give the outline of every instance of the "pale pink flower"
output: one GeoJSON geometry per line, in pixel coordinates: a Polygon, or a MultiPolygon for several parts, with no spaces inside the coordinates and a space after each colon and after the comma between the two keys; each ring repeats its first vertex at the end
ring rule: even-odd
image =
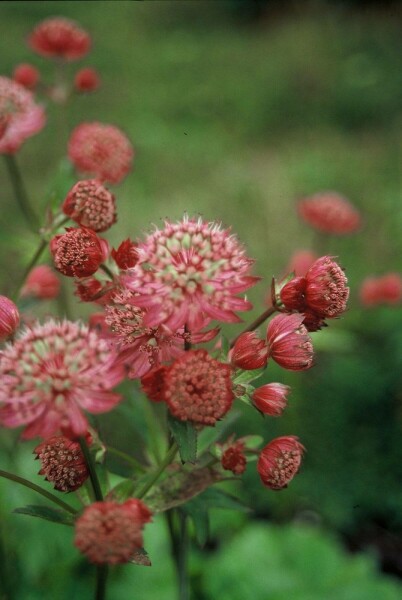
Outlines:
{"type": "Polygon", "coordinates": [[[248,275],[253,261],[245,255],[245,251],[236,238],[229,230],[223,230],[218,224],[205,222],[200,219],[191,219],[185,216],[181,222],[175,223],[166,222],[163,230],[156,229],[137,249],[140,259],[136,267],[128,272],[124,280],[127,286],[136,293],[135,304],[147,310],[143,323],[150,328],[163,324],[174,332],[185,325],[189,331],[200,330],[214,319],[225,322],[240,322],[240,318],[234,312],[252,309],[251,303],[237,294],[244,292],[256,283],[259,279],[248,275]]]}
{"type": "Polygon", "coordinates": [[[0,355],[0,422],[6,427],[11,428],[27,425],[22,437],[28,439],[37,436],[48,438],[60,431],[66,435],[79,436],[87,433],[88,423],[83,410],[96,414],[109,411],[121,400],[120,395],[110,390],[123,379],[123,370],[115,362],[116,356],[105,339],[101,339],[98,334],[82,324],[66,321],[60,323],[50,319],[43,324],[37,323],[21,332],[16,339],[13,345],[8,344],[0,355]]]}
{"type": "Polygon", "coordinates": [[[31,92],[18,83],[6,77],[0,76],[0,154],[12,154],[17,152],[26,139],[38,133],[45,126],[45,113],[41,106],[37,105],[31,92]]]}

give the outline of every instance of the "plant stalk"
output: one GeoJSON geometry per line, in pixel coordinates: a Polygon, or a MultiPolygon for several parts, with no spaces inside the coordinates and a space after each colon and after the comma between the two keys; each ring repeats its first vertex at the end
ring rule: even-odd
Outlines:
{"type": "Polygon", "coordinates": [[[251,331],[253,331],[263,323],[267,319],[276,312],[276,307],[271,306],[258,317],[249,325],[237,336],[230,342],[230,347],[232,348],[236,342],[239,337],[244,333],[251,331]]]}
{"type": "Polygon", "coordinates": [[[30,203],[18,164],[14,155],[12,154],[3,154],[16,200],[31,230],[36,233],[39,231],[40,225],[39,220],[30,203]]]}

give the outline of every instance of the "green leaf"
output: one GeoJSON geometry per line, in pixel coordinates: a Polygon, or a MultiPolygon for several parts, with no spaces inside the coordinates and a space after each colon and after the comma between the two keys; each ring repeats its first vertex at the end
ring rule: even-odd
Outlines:
{"type": "Polygon", "coordinates": [[[40,518],[57,523],[72,526],[74,523],[74,516],[66,513],[66,512],[61,510],[46,506],[33,505],[29,505],[24,507],[17,508],[12,512],[19,514],[23,514],[40,518]]]}
{"type": "Polygon", "coordinates": [[[188,502],[183,506],[183,509],[193,522],[196,539],[198,543],[201,547],[205,546],[209,536],[209,516],[208,511],[203,504],[198,498],[196,498],[188,502]]]}
{"type": "Polygon", "coordinates": [[[246,449],[254,450],[260,448],[264,441],[263,437],[259,435],[247,435],[249,436],[244,436],[241,438],[244,443],[246,447],[246,449]]]}
{"type": "Polygon", "coordinates": [[[250,406],[254,406],[248,395],[244,395],[240,396],[236,399],[240,400],[246,404],[250,406]]]}
{"type": "Polygon", "coordinates": [[[251,512],[250,508],[237,498],[218,488],[214,487],[210,487],[197,497],[196,501],[200,503],[207,508],[219,508],[237,510],[244,512],[251,512]]]}
{"type": "Polygon", "coordinates": [[[265,370],[265,367],[261,367],[263,368],[252,370],[248,370],[242,371],[237,375],[235,377],[233,381],[234,384],[245,384],[250,382],[256,379],[262,375],[265,370]]]}
{"type": "Polygon", "coordinates": [[[128,479],[118,483],[109,493],[107,496],[109,498],[117,501],[122,502],[131,497],[134,491],[137,482],[128,479]]]}
{"type": "Polygon", "coordinates": [[[177,420],[169,414],[168,419],[169,428],[175,440],[179,447],[179,451],[182,462],[188,462],[195,463],[197,456],[197,434],[193,425],[189,421],[185,422],[177,420]]]}

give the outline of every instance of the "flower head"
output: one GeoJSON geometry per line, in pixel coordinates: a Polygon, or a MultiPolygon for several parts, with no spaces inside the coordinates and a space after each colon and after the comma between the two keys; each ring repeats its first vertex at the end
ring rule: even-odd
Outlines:
{"type": "Polygon", "coordinates": [[[353,205],[345,198],[338,193],[329,191],[318,193],[312,196],[299,201],[298,208],[299,214],[301,218],[314,228],[325,233],[337,235],[343,235],[352,233],[359,229],[361,225],[361,215],[353,205]]]}
{"type": "Polygon", "coordinates": [[[116,250],[112,248],[111,255],[120,269],[125,270],[132,268],[138,263],[139,257],[137,250],[137,244],[133,242],[129,239],[122,242],[116,250]]]}
{"type": "Polygon", "coordinates": [[[233,474],[238,475],[243,474],[246,469],[247,460],[244,454],[244,444],[241,440],[237,440],[228,446],[224,451],[221,458],[221,462],[223,469],[232,471],[233,474]]]}
{"type": "Polygon", "coordinates": [[[40,55],[49,58],[61,58],[68,61],[78,60],[87,54],[90,48],[91,42],[89,34],[80,27],[75,21],[62,17],[51,17],[43,21],[37,25],[29,37],[28,42],[31,48],[40,55]]]}
{"type": "Polygon", "coordinates": [[[122,504],[112,501],[96,502],[86,507],[83,513],[77,520],[75,526],[75,545],[93,564],[115,564],[129,562],[137,551],[143,546],[142,530],[145,524],[151,520],[151,513],[141,501],[136,499],[130,499],[122,504]]]}
{"type": "Polygon", "coordinates": [[[268,358],[268,349],[265,341],[259,338],[256,332],[252,331],[243,333],[236,339],[231,356],[231,363],[236,367],[246,370],[251,370],[261,368],[266,366],[268,358]]]}
{"type": "Polygon", "coordinates": [[[58,296],[60,289],[60,279],[49,265],[38,265],[29,272],[21,292],[21,296],[29,296],[40,299],[52,299],[58,296]]]}
{"type": "Polygon", "coordinates": [[[263,413],[274,417],[281,416],[287,404],[287,397],[290,390],[289,386],[278,383],[268,383],[254,390],[252,397],[253,402],[257,409],[263,413]]]}
{"type": "Polygon", "coordinates": [[[124,133],[115,126],[95,122],[80,124],[74,129],[69,140],[68,153],[70,159],[78,170],[93,175],[102,181],[113,183],[118,183],[128,174],[131,169],[134,152],[130,142],[124,133]]]}
{"type": "Polygon", "coordinates": [[[20,84],[6,77],[0,76],[0,153],[12,154],[19,150],[24,141],[28,138],[39,132],[44,126],[45,122],[45,114],[43,110],[39,105],[35,104],[32,93],[20,84]]]}
{"type": "Polygon", "coordinates": [[[402,277],[397,273],[389,273],[379,277],[368,277],[362,282],[359,293],[361,303],[366,307],[371,307],[383,304],[395,305],[401,302],[402,298],[402,277]]]}
{"type": "Polygon", "coordinates": [[[20,318],[19,312],[17,306],[8,297],[4,296],[0,296],[0,341],[4,340],[13,334],[19,326],[20,318]]]}
{"type": "Polygon", "coordinates": [[[285,369],[294,370],[304,370],[310,368],[313,363],[313,348],[310,337],[306,328],[303,324],[304,316],[299,314],[281,314],[274,317],[270,322],[267,329],[267,339],[269,351],[269,356],[285,369]]]}
{"type": "Polygon", "coordinates": [[[166,221],[164,229],[155,231],[146,238],[145,242],[137,246],[140,259],[138,264],[125,278],[126,285],[137,293],[135,301],[137,305],[148,309],[143,321],[147,326],[152,327],[163,324],[173,331],[185,326],[190,331],[199,330],[215,319],[226,322],[238,322],[239,318],[234,311],[248,310],[253,306],[246,299],[236,296],[255,284],[258,279],[248,274],[253,261],[246,256],[243,248],[234,236],[227,230],[223,230],[216,224],[185,217],[182,221],[174,224],[166,221]]]}
{"type": "Polygon", "coordinates": [[[116,356],[105,340],[101,339],[95,331],[90,331],[83,324],[66,321],[60,323],[50,320],[43,324],[34,324],[31,328],[27,328],[18,335],[13,345],[7,345],[1,354],[0,369],[0,422],[6,427],[12,428],[27,425],[22,437],[28,439],[38,436],[49,438],[59,431],[67,435],[78,436],[85,434],[88,426],[83,410],[96,414],[110,411],[120,400],[120,396],[110,390],[123,379],[123,370],[115,362],[116,356]]]}
{"type": "Polygon", "coordinates": [[[37,454],[37,459],[40,459],[41,463],[40,475],[45,475],[46,480],[54,483],[54,488],[59,491],[66,492],[74,491],[83,485],[89,475],[88,469],[82,452],[79,443],[64,436],[55,436],[45,440],[34,449],[34,453],[37,454]]]}
{"type": "Polygon", "coordinates": [[[168,370],[168,366],[162,365],[151,370],[142,377],[141,378],[141,386],[143,391],[148,398],[156,402],[164,401],[163,391],[164,387],[165,376],[168,370]]]}
{"type": "Polygon", "coordinates": [[[87,277],[95,273],[98,269],[101,263],[107,258],[108,252],[108,245],[106,241],[98,237],[94,231],[88,228],[83,227],[79,228],[66,228],[66,233],[60,235],[56,235],[50,242],[50,248],[56,269],[68,277],[87,277]]]}
{"type": "Polygon", "coordinates": [[[14,81],[28,89],[34,89],[39,81],[40,77],[39,71],[32,65],[27,63],[23,63],[16,66],[13,72],[13,79],[14,81]]]}
{"type": "Polygon", "coordinates": [[[115,198],[113,194],[97,180],[83,180],[76,183],[67,195],[62,207],[64,213],[79,224],[89,228],[97,232],[102,232],[110,228],[116,221],[116,215],[115,198]]]}
{"type": "Polygon", "coordinates": [[[209,356],[206,350],[191,350],[184,353],[174,362],[165,375],[164,380],[164,398],[173,416],[182,421],[190,421],[207,425],[213,425],[227,413],[231,407],[234,397],[232,389],[230,366],[219,362],[209,356]]]}
{"type": "Polygon", "coordinates": [[[75,89],[79,92],[91,92],[96,90],[100,85],[100,79],[98,74],[96,70],[92,68],[83,68],[77,72],[74,79],[74,83],[75,89]]]}
{"type": "Polygon", "coordinates": [[[303,453],[305,449],[296,436],[283,436],[273,440],[263,448],[260,454],[257,465],[257,469],[263,484],[267,487],[273,490],[280,490],[286,487],[299,470],[303,453]]]}

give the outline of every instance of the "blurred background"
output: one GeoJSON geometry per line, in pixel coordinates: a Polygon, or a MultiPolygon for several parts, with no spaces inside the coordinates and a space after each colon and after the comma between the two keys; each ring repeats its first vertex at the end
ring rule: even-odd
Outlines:
{"type": "MultiPolygon", "coordinates": [[[[0,7],[1,75],[10,76],[17,63],[34,63],[45,81],[53,79],[53,63],[31,53],[24,40],[39,20],[57,14],[75,19],[92,35],[93,49],[86,59],[68,66],[70,77],[83,65],[97,68],[103,84],[96,93],[76,97],[67,112],[68,127],[59,125],[56,107],[48,106],[48,127],[26,143],[17,157],[39,212],[50,202],[58,206],[75,177],[64,157],[69,129],[85,120],[116,124],[128,134],[136,150],[135,170],[116,190],[119,222],[106,236],[113,244],[129,236],[135,238],[165,218],[180,219],[184,211],[231,226],[256,260],[255,273],[265,278],[250,294],[257,315],[264,309],[271,277],[283,275],[292,253],[301,248],[334,255],[346,269],[352,291],[348,314],[312,337],[317,353],[314,370],[293,374],[270,365],[268,379],[292,386],[290,405],[282,419],[264,419],[245,406],[237,426],[238,435],[254,432],[269,440],[278,435],[296,434],[307,449],[301,474],[280,494],[262,488],[252,463],[242,484],[232,482],[227,489],[253,508],[251,514],[217,510],[213,513],[211,538],[203,550],[194,546],[191,555],[193,600],[343,600],[396,599],[402,596],[402,312],[397,306],[362,307],[358,290],[365,276],[401,271],[402,181],[402,4],[398,2],[339,1],[287,2],[262,0],[172,1],[143,2],[2,2],[0,7]],[[349,198],[363,216],[364,225],[360,232],[341,238],[319,236],[296,216],[297,199],[324,190],[335,190],[349,198]]],[[[72,547],[72,530],[11,513],[14,508],[38,501],[29,491],[0,480],[0,599],[92,598],[93,571],[72,547]]],[[[158,520],[146,530],[146,546],[154,566],[150,569],[126,566],[114,571],[109,598],[175,599],[174,575],[163,521],[158,520]]],[[[37,242],[23,228],[4,166],[0,164],[1,294],[11,292],[15,275],[28,263],[37,242]]],[[[18,442],[18,432],[0,432],[0,467],[39,481],[31,453],[34,444],[18,442]]],[[[77,302],[72,307],[75,318],[89,313],[77,302]]],[[[43,314],[55,311],[49,301],[37,311],[43,314]]]]}

